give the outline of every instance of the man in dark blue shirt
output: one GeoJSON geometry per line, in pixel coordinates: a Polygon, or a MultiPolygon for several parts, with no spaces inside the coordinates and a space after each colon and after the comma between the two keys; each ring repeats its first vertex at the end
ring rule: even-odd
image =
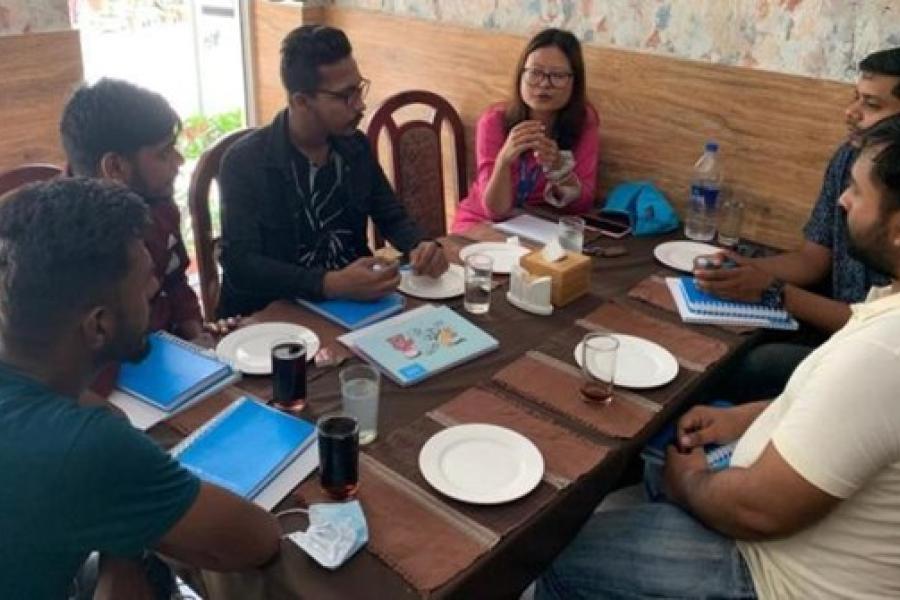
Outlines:
{"type": "MultiPolygon", "coordinates": [[[[730,255],[738,265],[733,269],[699,270],[694,273],[701,287],[721,297],[752,302],[763,300],[781,305],[799,320],[827,336],[843,327],[850,316],[850,304],[863,301],[871,287],[887,285],[889,278],[859,261],[849,247],[846,213],[836,201],[850,183],[850,170],[857,154],[861,133],[882,121],[900,116],[900,47],[872,53],[859,64],[861,74],[857,82],[854,98],[845,111],[849,137],[837,150],[828,165],[819,197],[804,231],[805,241],[798,250],[762,258],[744,258],[734,254],[730,255]],[[827,285],[828,296],[817,294],[808,288],[827,285]]],[[[751,392],[753,399],[777,396],[795,367],[813,348],[807,344],[779,344],[765,344],[753,350],[725,393],[751,392]]]]}
{"type": "Polygon", "coordinates": [[[418,273],[437,276],[447,270],[447,262],[437,242],[425,240],[393,192],[364,135],[357,128],[365,109],[364,99],[370,83],[361,76],[346,35],[337,29],[323,26],[302,26],[289,33],[282,43],[281,74],[289,104],[271,123],[238,141],[224,157],[220,177],[222,217],[222,252],[223,280],[218,313],[220,317],[252,313],[275,299],[305,298],[315,300],[326,298],[374,299],[392,292],[401,280],[396,266],[383,265],[373,257],[367,243],[368,218],[395,248],[409,255],[411,267],[418,273]]]}
{"type": "Polygon", "coordinates": [[[195,567],[225,570],[255,567],[271,559],[278,552],[280,532],[275,517],[225,490],[200,481],[123,418],[102,407],[81,407],[76,400],[98,370],[113,361],[138,360],[146,353],[150,300],[159,288],[141,235],[149,223],[147,208],[139,196],[116,184],[84,179],[69,179],[22,188],[0,203],[0,573],[0,596],[6,598],[51,599],[66,598],[77,570],[91,551],[101,553],[98,590],[115,599],[153,596],[141,563],[146,551],[156,550],[195,567]]]}

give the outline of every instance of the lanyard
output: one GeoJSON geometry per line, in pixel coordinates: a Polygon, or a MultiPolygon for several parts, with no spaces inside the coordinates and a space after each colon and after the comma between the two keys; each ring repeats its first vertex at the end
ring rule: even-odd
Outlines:
{"type": "Polygon", "coordinates": [[[530,169],[526,167],[526,162],[523,155],[519,160],[519,177],[516,190],[516,199],[515,206],[519,208],[523,207],[525,202],[536,186],[537,180],[541,172],[541,167],[537,164],[533,165],[530,169]]]}

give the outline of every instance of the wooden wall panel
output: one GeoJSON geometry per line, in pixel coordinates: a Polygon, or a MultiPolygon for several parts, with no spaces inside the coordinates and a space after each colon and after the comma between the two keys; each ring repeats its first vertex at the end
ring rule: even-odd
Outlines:
{"type": "Polygon", "coordinates": [[[0,79],[3,83],[3,91],[0,95],[0,117],[3,131],[0,143],[0,172],[26,162],[45,162],[62,164],[65,160],[58,134],[58,123],[62,109],[69,95],[82,78],[82,66],[80,42],[78,31],[66,31],[5,36],[0,36],[0,79]]]}
{"type": "Polygon", "coordinates": [[[255,1],[250,3],[250,22],[252,46],[252,63],[257,125],[267,124],[285,105],[286,99],[280,78],[280,48],[282,39],[288,32],[305,23],[323,22],[324,18],[324,9],[320,7],[303,7],[295,5],[273,3],[266,1],[255,1]]]}
{"type": "MultiPolygon", "coordinates": [[[[692,165],[709,137],[721,142],[728,186],[747,204],[744,236],[783,248],[794,247],[801,238],[800,230],[817,195],[828,158],[844,136],[843,109],[852,92],[850,85],[805,78],[592,46],[584,46],[590,98],[601,114],[600,196],[623,180],[652,179],[678,207],[684,208],[692,165]]],[[[325,22],[347,31],[363,74],[374,82],[368,103],[370,111],[386,96],[405,89],[422,88],[442,94],[457,108],[466,126],[471,178],[474,122],[485,106],[506,98],[513,66],[526,41],[525,37],[449,26],[362,10],[329,8],[324,11],[325,22]]],[[[269,51],[292,26],[272,17],[259,32],[260,51],[269,51]]],[[[271,79],[258,87],[258,104],[271,114],[284,103],[279,85],[275,96],[271,79]]],[[[268,57],[259,55],[277,82],[277,50],[268,57]]]]}

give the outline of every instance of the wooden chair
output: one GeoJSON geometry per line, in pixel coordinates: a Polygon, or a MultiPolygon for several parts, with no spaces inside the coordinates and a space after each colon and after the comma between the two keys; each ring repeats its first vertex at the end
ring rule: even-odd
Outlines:
{"type": "Polygon", "coordinates": [[[49,180],[59,176],[63,174],[63,169],[54,165],[39,163],[31,163],[22,165],[0,173],[0,196],[25,184],[30,183],[49,180]]]}
{"type": "MultiPolygon", "coordinates": [[[[448,124],[453,143],[456,172],[456,196],[453,203],[458,203],[467,191],[465,140],[462,122],[457,112],[450,103],[437,94],[422,90],[412,90],[399,93],[386,99],[376,110],[369,121],[366,133],[376,158],[381,162],[379,155],[379,138],[383,130],[387,133],[393,163],[392,178],[396,195],[428,238],[435,238],[446,234],[448,230],[445,197],[442,133],[444,121],[448,124]],[[430,108],[430,116],[420,119],[411,119],[398,124],[395,113],[412,105],[423,105],[430,108]]],[[[376,248],[384,244],[377,230],[374,235],[376,248]]]]}
{"type": "Polygon", "coordinates": [[[200,282],[202,307],[206,319],[210,320],[214,319],[219,296],[220,286],[218,267],[219,237],[214,235],[209,204],[209,195],[212,182],[218,178],[222,159],[227,150],[238,140],[253,130],[251,127],[230,133],[219,139],[200,156],[192,175],[188,192],[188,201],[200,282]]]}

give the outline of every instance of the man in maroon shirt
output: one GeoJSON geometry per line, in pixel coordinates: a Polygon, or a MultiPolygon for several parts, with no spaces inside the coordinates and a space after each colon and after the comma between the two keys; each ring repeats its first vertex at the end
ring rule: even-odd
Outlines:
{"type": "Polygon", "coordinates": [[[160,283],[160,290],[151,302],[150,329],[168,331],[186,339],[195,339],[204,336],[204,325],[197,296],[188,283],[186,272],[189,260],[180,231],[180,213],[173,201],[174,181],[184,160],[174,145],[182,127],[179,117],[162,96],[124,81],[103,79],[91,86],[84,85],[74,93],[64,109],[60,125],[60,132],[71,172],[76,175],[116,180],[126,185],[141,196],[149,206],[152,222],[145,235],[145,242],[153,262],[155,276],[160,283]]]}

